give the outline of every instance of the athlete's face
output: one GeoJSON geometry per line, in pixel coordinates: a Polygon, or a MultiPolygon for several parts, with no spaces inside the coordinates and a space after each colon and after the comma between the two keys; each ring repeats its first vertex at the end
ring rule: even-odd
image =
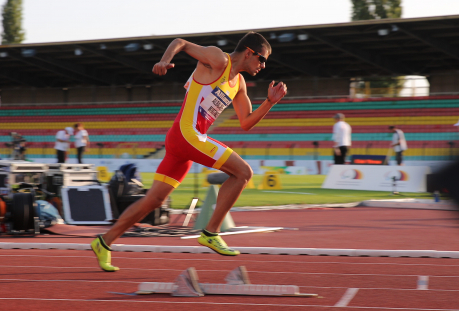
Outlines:
{"type": "Polygon", "coordinates": [[[266,67],[266,61],[270,55],[265,47],[262,47],[262,49],[260,53],[249,51],[251,56],[250,57],[248,61],[249,65],[248,72],[253,76],[254,76],[266,67]]]}

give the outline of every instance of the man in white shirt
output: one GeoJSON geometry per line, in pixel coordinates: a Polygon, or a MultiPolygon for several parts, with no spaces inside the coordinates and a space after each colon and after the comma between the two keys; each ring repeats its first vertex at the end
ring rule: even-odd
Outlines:
{"type": "Polygon", "coordinates": [[[77,150],[77,155],[78,163],[83,163],[82,160],[83,153],[86,151],[89,151],[89,140],[88,133],[84,128],[84,127],[83,123],[78,123],[74,125],[75,133],[74,137],[75,139],[75,147],[77,150]]]}
{"type": "Polygon", "coordinates": [[[403,151],[407,150],[408,149],[407,145],[403,131],[399,129],[395,126],[389,126],[389,130],[393,132],[392,140],[391,142],[391,146],[396,154],[396,159],[397,165],[402,165],[403,159],[403,151]]]}
{"type": "Polygon", "coordinates": [[[73,128],[71,127],[67,127],[63,130],[61,130],[57,132],[56,136],[56,140],[55,147],[57,154],[57,158],[58,162],[56,163],[65,163],[66,158],[70,143],[70,136],[73,135],[73,128]]]}
{"type": "Polygon", "coordinates": [[[333,128],[333,138],[334,146],[333,144],[334,158],[335,164],[345,164],[345,159],[351,145],[351,128],[349,124],[344,121],[345,116],[341,113],[337,113],[334,117],[335,121],[333,128]]]}

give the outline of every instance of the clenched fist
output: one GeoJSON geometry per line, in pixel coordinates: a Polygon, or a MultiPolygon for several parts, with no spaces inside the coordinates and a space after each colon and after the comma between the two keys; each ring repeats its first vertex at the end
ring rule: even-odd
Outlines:
{"type": "Polygon", "coordinates": [[[274,85],[275,81],[272,81],[269,86],[268,91],[268,99],[274,104],[281,100],[286,94],[287,92],[287,87],[283,82],[279,82],[275,87],[274,85]]]}
{"type": "Polygon", "coordinates": [[[175,66],[175,64],[173,63],[163,62],[159,62],[155,64],[152,70],[153,73],[161,76],[166,74],[168,69],[174,68],[175,66]]]}

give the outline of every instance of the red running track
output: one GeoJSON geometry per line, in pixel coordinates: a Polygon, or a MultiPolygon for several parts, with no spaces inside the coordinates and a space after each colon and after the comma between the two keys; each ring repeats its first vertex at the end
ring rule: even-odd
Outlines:
{"type": "MultiPolygon", "coordinates": [[[[459,259],[409,258],[254,255],[242,255],[232,258],[211,254],[113,253],[113,262],[122,269],[115,273],[102,272],[97,267],[91,251],[59,250],[0,250],[0,310],[26,310],[37,309],[58,310],[135,310],[144,309],[181,310],[319,310],[335,309],[337,305],[347,310],[459,310],[459,259]],[[150,295],[146,296],[126,295],[133,293],[141,282],[172,282],[179,273],[192,265],[197,269],[201,282],[223,283],[227,273],[240,265],[246,266],[253,284],[299,285],[302,293],[316,293],[324,298],[230,296],[208,296],[197,298],[172,297],[168,295],[150,295]],[[427,289],[418,289],[419,276],[428,276],[427,289]],[[346,293],[351,295],[345,301],[346,293]]],[[[292,227],[299,229],[267,233],[250,234],[226,237],[228,244],[236,246],[311,247],[382,249],[412,249],[459,250],[459,214],[449,211],[365,208],[337,208],[314,210],[278,210],[258,212],[233,212],[232,215],[238,225],[262,225],[292,227]]],[[[121,238],[117,243],[132,244],[195,245],[195,241],[158,237],[154,238],[121,238]]],[[[48,236],[21,238],[1,237],[0,242],[58,242],[89,243],[90,238],[76,238],[48,236]]]]}

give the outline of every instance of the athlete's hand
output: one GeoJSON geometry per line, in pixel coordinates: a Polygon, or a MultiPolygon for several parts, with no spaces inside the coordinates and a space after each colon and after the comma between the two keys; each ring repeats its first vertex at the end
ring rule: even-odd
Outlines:
{"type": "Polygon", "coordinates": [[[286,94],[287,92],[287,87],[283,82],[279,82],[275,87],[274,85],[275,81],[272,81],[269,86],[268,91],[268,97],[270,101],[274,104],[281,100],[286,94]]]}
{"type": "Polygon", "coordinates": [[[159,62],[155,64],[152,70],[152,72],[156,74],[161,76],[166,74],[168,70],[175,67],[175,63],[159,62]]]}

